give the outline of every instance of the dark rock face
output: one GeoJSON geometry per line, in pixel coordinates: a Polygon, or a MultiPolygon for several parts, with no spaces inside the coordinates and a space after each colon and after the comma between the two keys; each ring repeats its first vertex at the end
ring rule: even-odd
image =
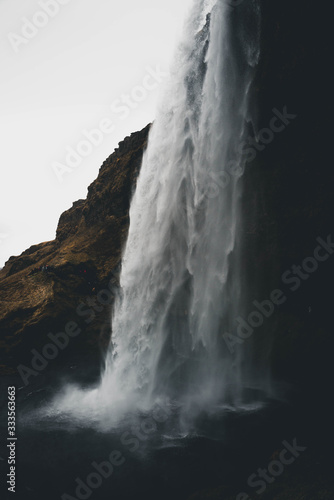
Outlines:
{"type": "Polygon", "coordinates": [[[271,357],[271,364],[275,377],[295,383],[311,397],[323,399],[328,390],[327,381],[332,375],[332,363],[330,359],[333,348],[331,310],[332,295],[331,290],[334,267],[334,254],[322,262],[317,261],[317,269],[312,271],[312,263],[304,259],[314,258],[314,252],[319,244],[317,238],[327,239],[330,234],[334,237],[332,191],[334,172],[330,165],[330,117],[327,111],[331,94],[327,69],[330,58],[325,9],[315,9],[313,2],[269,2],[261,0],[262,20],[261,59],[252,91],[258,111],[258,147],[255,160],[246,168],[245,179],[244,211],[246,215],[244,241],[249,254],[249,265],[246,264],[245,272],[250,282],[259,284],[260,299],[268,299],[272,290],[281,289],[288,299],[262,328],[274,331],[274,342],[271,357]],[[287,118],[283,131],[270,133],[270,128],[279,122],[271,122],[275,114],[274,108],[284,115],[296,115],[287,118]],[[304,267],[297,287],[297,281],[291,282],[291,277],[296,277],[293,265],[304,267]]]}
{"type": "Polygon", "coordinates": [[[129,222],[129,207],[147,141],[150,125],[140,132],[134,133],[119,144],[119,148],[103,163],[98,178],[89,186],[87,200],[79,200],[60,217],[55,240],[33,246],[17,257],[11,257],[0,272],[0,317],[2,358],[0,363],[3,373],[32,359],[31,349],[42,349],[49,341],[48,333],[62,333],[69,322],[75,322],[81,331],[59,358],[57,362],[82,352],[88,352],[91,357],[98,357],[99,349],[107,344],[110,333],[110,312],[114,287],[116,287],[122,251],[127,237],[129,222]]]}

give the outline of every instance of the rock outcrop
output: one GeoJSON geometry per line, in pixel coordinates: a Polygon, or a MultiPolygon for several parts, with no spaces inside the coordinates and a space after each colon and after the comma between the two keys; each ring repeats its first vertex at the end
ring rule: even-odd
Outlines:
{"type": "MultiPolygon", "coordinates": [[[[247,167],[245,174],[244,212],[246,216],[244,240],[248,255],[245,272],[249,283],[255,284],[252,299],[267,300],[274,289],[281,289],[288,299],[262,327],[263,335],[274,335],[274,341],[270,355],[270,364],[276,378],[296,384],[308,399],[316,398],[324,405],[328,388],[326,382],[333,376],[332,363],[333,342],[331,310],[332,294],[331,290],[334,273],[334,254],[325,261],[315,263],[305,259],[312,259],[320,237],[326,241],[331,234],[334,240],[332,189],[334,184],[334,171],[329,165],[331,154],[331,117],[327,110],[331,94],[327,69],[330,56],[325,11],[315,11],[312,5],[298,0],[293,3],[262,0],[261,4],[262,18],[261,57],[252,91],[258,114],[258,141],[255,160],[247,167]],[[278,131],[272,130],[275,109],[284,116],[285,127],[278,131]],[[292,277],[299,278],[300,282],[291,282],[292,277]],[[300,271],[292,266],[301,266],[300,271]]],[[[249,312],[253,309],[250,301],[249,312]]]]}
{"type": "Polygon", "coordinates": [[[3,373],[30,359],[32,349],[38,350],[47,344],[49,332],[55,334],[63,331],[67,323],[72,321],[79,325],[82,332],[79,339],[74,339],[61,358],[73,355],[73,350],[78,354],[86,350],[90,351],[93,358],[100,346],[106,346],[110,333],[110,310],[113,293],[113,287],[117,287],[117,280],[121,257],[129,226],[129,205],[141,164],[143,153],[147,144],[149,125],[140,132],[135,133],[125,139],[101,167],[97,179],[89,186],[87,198],[73,203],[72,207],[61,215],[58,226],[55,240],[33,246],[17,257],[11,257],[0,272],[0,323],[1,333],[0,342],[2,357],[0,364],[3,373]]]}

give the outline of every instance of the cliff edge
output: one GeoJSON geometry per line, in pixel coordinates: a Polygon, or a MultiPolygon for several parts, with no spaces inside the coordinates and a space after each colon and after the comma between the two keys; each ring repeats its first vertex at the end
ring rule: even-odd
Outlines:
{"type": "MultiPolygon", "coordinates": [[[[19,364],[24,363],[31,354],[31,350],[42,348],[49,339],[48,335],[63,332],[69,322],[77,323],[82,332],[80,341],[72,342],[72,348],[76,350],[96,350],[96,346],[106,346],[110,332],[110,311],[113,295],[113,287],[117,286],[117,281],[122,252],[127,236],[129,224],[129,208],[132,195],[140,169],[143,153],[146,148],[150,124],[141,131],[133,134],[122,141],[114,152],[101,166],[98,177],[89,187],[86,199],[76,201],[71,208],[62,214],[59,220],[55,240],[32,246],[19,256],[10,258],[0,272],[0,343],[1,351],[0,368],[3,373],[10,372],[19,364]]],[[[65,349],[68,353],[73,353],[72,349],[65,349]]]]}

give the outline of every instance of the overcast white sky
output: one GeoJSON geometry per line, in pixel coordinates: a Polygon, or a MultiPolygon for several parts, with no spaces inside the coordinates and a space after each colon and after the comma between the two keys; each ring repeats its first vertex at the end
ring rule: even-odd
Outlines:
{"type": "Polygon", "coordinates": [[[60,214],[80,198],[85,198],[88,186],[97,176],[99,167],[125,136],[141,128],[154,119],[157,100],[163,86],[148,74],[158,66],[167,72],[192,0],[44,0],[0,0],[0,57],[2,69],[0,83],[0,154],[1,176],[0,219],[0,267],[12,255],[17,255],[33,244],[53,239],[60,214]],[[65,160],[69,148],[76,150],[80,142],[85,139],[82,131],[96,129],[105,118],[113,123],[114,131],[102,134],[103,142],[97,146],[92,146],[88,156],[80,155],[76,169],[65,160]],[[57,161],[72,171],[60,173],[61,183],[53,168],[57,161]],[[121,109],[119,100],[112,110],[111,106],[117,99],[122,100],[123,94],[132,95],[131,101],[121,109]]]}

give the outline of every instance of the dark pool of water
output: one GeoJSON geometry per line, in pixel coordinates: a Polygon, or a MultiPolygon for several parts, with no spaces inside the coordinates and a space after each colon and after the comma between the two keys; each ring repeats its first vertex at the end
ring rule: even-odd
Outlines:
{"type": "MultiPolygon", "coordinates": [[[[43,420],[28,418],[35,409],[48,404],[62,381],[50,373],[46,376],[40,376],[28,387],[22,387],[22,382],[14,377],[3,378],[1,382],[1,434],[4,438],[1,443],[0,462],[3,478],[7,471],[7,451],[4,445],[6,434],[6,389],[9,384],[17,387],[17,406],[18,420],[16,450],[16,497],[7,492],[5,498],[15,498],[19,500],[59,500],[67,492],[63,500],[78,499],[157,500],[186,500],[195,492],[224,485],[242,484],[255,469],[268,460],[273,451],[280,448],[282,440],[294,437],[294,419],[291,408],[286,404],[268,401],[260,408],[235,411],[226,408],[209,415],[203,412],[191,432],[183,433],[177,426],[177,410],[162,422],[156,421],[153,429],[145,424],[150,415],[139,415],[137,423],[123,423],[116,428],[104,432],[80,425],[71,425],[70,421],[60,418],[43,420]],[[137,425],[142,426],[144,421],[145,433],[137,434],[137,425]],[[110,456],[115,461],[112,469],[104,463],[110,461],[110,456]],[[103,472],[95,468],[104,462],[103,472]],[[82,488],[76,492],[78,480],[82,488]]],[[[86,384],[92,382],[87,374],[81,381],[86,384]]]]}

